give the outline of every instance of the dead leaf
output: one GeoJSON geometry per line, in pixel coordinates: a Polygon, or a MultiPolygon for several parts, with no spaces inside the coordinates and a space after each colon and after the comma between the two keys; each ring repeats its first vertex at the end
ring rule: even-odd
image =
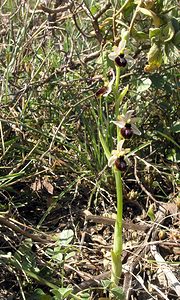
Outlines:
{"type": "Polygon", "coordinates": [[[54,190],[54,188],[52,184],[48,181],[48,178],[44,178],[43,180],[43,184],[44,188],[49,192],[47,193],[53,194],[54,190]]]}
{"type": "Polygon", "coordinates": [[[31,189],[34,191],[38,191],[42,189],[42,187],[41,180],[36,178],[35,180],[31,185],[31,189]]]}

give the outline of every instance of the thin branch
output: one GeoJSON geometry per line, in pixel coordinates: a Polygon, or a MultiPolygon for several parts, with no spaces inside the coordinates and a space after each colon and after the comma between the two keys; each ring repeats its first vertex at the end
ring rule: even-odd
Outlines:
{"type": "Polygon", "coordinates": [[[116,17],[123,11],[126,6],[131,0],[126,0],[125,2],[117,12],[114,16],[116,17]]]}
{"type": "Polygon", "coordinates": [[[139,7],[141,6],[142,2],[142,0],[140,0],[137,6],[134,14],[131,21],[129,29],[129,33],[131,34],[132,29],[137,15],[139,11],[139,7]]]}
{"type": "Polygon", "coordinates": [[[75,14],[72,14],[72,17],[74,21],[75,25],[79,31],[84,37],[89,38],[94,38],[94,35],[88,35],[85,33],[84,32],[80,27],[77,22],[75,14]]]}
{"type": "Polygon", "coordinates": [[[57,13],[61,13],[67,11],[67,10],[72,8],[73,4],[74,3],[69,3],[71,4],[66,5],[56,8],[52,9],[47,7],[42,4],[39,6],[40,9],[45,12],[51,14],[57,13]]]}
{"type": "Polygon", "coordinates": [[[100,15],[102,15],[111,7],[111,3],[109,2],[107,3],[103,6],[101,10],[94,15],[94,19],[96,19],[96,20],[102,16],[100,15]]]}
{"type": "Polygon", "coordinates": [[[137,160],[134,156],[134,163],[135,161],[134,166],[134,174],[137,182],[140,186],[143,191],[144,192],[146,193],[148,197],[152,199],[154,202],[160,204],[158,205],[162,205],[160,201],[156,200],[148,190],[144,187],[139,178],[137,174],[137,160]]]}
{"type": "MultiPolygon", "coordinates": [[[[43,238],[42,238],[34,234],[29,233],[29,232],[22,229],[20,227],[13,223],[13,220],[3,216],[0,216],[0,224],[12,229],[14,231],[17,233],[19,233],[24,236],[31,238],[33,241],[38,242],[45,244],[52,242],[53,242],[52,240],[45,238],[47,239],[43,238]]],[[[28,227],[26,225],[22,224],[22,226],[28,227]]],[[[33,231],[33,228],[32,229],[33,231]]]]}
{"type": "MultiPolygon", "coordinates": [[[[115,219],[107,217],[101,216],[93,215],[88,211],[84,210],[86,211],[83,211],[84,216],[85,214],[86,220],[90,220],[97,223],[100,223],[108,225],[114,225],[115,223],[115,219]]],[[[144,232],[150,228],[150,226],[148,225],[134,224],[134,223],[130,221],[125,221],[124,219],[123,223],[123,227],[127,229],[137,230],[138,231],[142,231],[144,232]]]]}
{"type": "Polygon", "coordinates": [[[180,282],[179,282],[170,268],[170,266],[166,264],[166,262],[161,255],[157,250],[157,249],[156,245],[152,245],[151,247],[150,245],[151,252],[155,259],[158,266],[160,267],[167,279],[172,288],[173,288],[178,296],[179,298],[180,296],[180,282]]]}

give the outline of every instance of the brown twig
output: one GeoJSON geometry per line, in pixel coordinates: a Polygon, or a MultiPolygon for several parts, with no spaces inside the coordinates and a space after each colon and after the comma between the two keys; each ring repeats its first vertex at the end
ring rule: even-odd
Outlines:
{"type": "Polygon", "coordinates": [[[87,289],[90,287],[95,287],[99,285],[101,281],[102,280],[110,278],[110,276],[111,272],[109,271],[96,276],[91,276],[92,278],[88,280],[83,282],[76,287],[75,288],[73,291],[73,293],[77,293],[79,291],[87,289]]]}
{"type": "Polygon", "coordinates": [[[71,4],[66,5],[56,8],[52,9],[47,7],[42,4],[39,6],[40,9],[45,12],[50,14],[54,14],[55,12],[55,14],[60,13],[67,11],[67,10],[72,8],[73,4],[74,3],[69,3],[71,4]]]}
{"type": "MultiPolygon", "coordinates": [[[[85,214],[86,220],[90,220],[96,223],[100,223],[108,225],[115,225],[115,219],[107,217],[101,216],[92,215],[89,211],[85,210],[86,211],[83,211],[84,216],[85,214]]],[[[143,232],[147,231],[150,227],[149,225],[134,224],[133,222],[129,221],[123,221],[123,227],[127,229],[130,229],[139,231],[143,231],[143,232]]]]}
{"type": "Polygon", "coordinates": [[[99,23],[98,23],[97,19],[94,19],[94,21],[92,23],[95,33],[95,35],[99,43],[102,44],[102,42],[104,39],[99,27],[99,23]]]}
{"type": "MultiPolygon", "coordinates": [[[[29,233],[29,232],[22,229],[18,226],[15,223],[14,225],[13,219],[7,218],[9,217],[3,216],[1,214],[0,219],[0,224],[12,229],[14,231],[17,233],[19,233],[24,236],[31,238],[33,241],[43,243],[41,244],[46,244],[52,242],[50,243],[54,242],[46,236],[46,238],[42,238],[34,234],[29,233]]],[[[27,226],[23,224],[21,225],[24,226],[27,228],[27,226]]],[[[32,229],[33,231],[33,228],[32,229]]]]}
{"type": "Polygon", "coordinates": [[[149,230],[145,238],[145,239],[139,247],[134,253],[133,256],[129,257],[129,258],[125,266],[123,266],[124,271],[124,275],[123,290],[126,296],[125,295],[125,300],[129,300],[131,292],[132,279],[132,275],[134,270],[138,263],[139,263],[140,259],[147,250],[148,246],[148,241],[150,238],[154,229],[155,225],[155,223],[149,230]]]}
{"type": "Polygon", "coordinates": [[[102,15],[111,7],[111,3],[109,1],[102,7],[103,8],[94,15],[94,19],[96,19],[96,20],[102,16],[100,15],[102,15]]]}
{"type": "Polygon", "coordinates": [[[159,252],[158,253],[156,245],[152,245],[151,247],[150,245],[151,252],[155,259],[157,263],[157,264],[164,274],[168,281],[168,282],[175,291],[179,298],[180,296],[180,283],[172,271],[170,267],[166,262],[159,252]]]}
{"type": "Polygon", "coordinates": [[[95,33],[97,39],[102,46],[106,43],[105,42],[106,38],[104,37],[103,36],[100,29],[99,25],[98,20],[101,16],[102,15],[106,12],[106,10],[110,8],[111,7],[111,3],[109,2],[103,7],[102,8],[98,13],[97,13],[93,16],[92,17],[93,19],[92,23],[95,33]]]}
{"type": "Polygon", "coordinates": [[[101,52],[101,50],[99,50],[97,51],[92,53],[84,57],[84,59],[82,60],[85,64],[86,63],[99,57],[101,52]]]}
{"type": "Polygon", "coordinates": [[[139,178],[137,174],[137,160],[135,156],[134,158],[134,175],[136,179],[137,182],[141,188],[143,192],[145,192],[149,198],[151,198],[154,202],[160,204],[158,205],[163,205],[159,202],[161,201],[156,200],[148,190],[144,187],[139,178]]]}
{"type": "Polygon", "coordinates": [[[76,17],[76,16],[73,12],[72,17],[74,21],[74,23],[76,27],[82,35],[86,38],[92,38],[96,35],[88,35],[85,33],[84,32],[80,27],[77,22],[76,17]]]}

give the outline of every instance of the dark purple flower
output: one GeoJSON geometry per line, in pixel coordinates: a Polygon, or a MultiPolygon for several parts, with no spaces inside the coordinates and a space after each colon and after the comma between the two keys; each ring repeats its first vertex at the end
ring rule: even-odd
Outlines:
{"type": "Polygon", "coordinates": [[[125,161],[123,156],[118,158],[117,158],[115,162],[115,165],[117,169],[121,171],[125,171],[127,169],[127,165],[126,161],[125,161]]]}

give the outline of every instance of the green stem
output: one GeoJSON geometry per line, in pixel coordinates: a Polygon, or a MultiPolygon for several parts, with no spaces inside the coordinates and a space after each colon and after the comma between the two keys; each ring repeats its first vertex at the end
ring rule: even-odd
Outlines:
{"type": "MultiPolygon", "coordinates": [[[[111,278],[112,286],[117,286],[122,272],[122,264],[121,260],[122,252],[122,222],[123,206],[123,202],[122,183],[121,172],[114,167],[115,180],[116,184],[117,207],[117,213],[114,231],[114,239],[113,248],[111,252],[112,262],[111,278]]],[[[120,67],[116,66],[116,76],[114,92],[115,98],[115,112],[116,120],[119,114],[119,108],[120,104],[118,92],[120,79],[120,67]]],[[[120,132],[118,126],[117,128],[117,140],[119,143],[120,137],[120,132]]]]}
{"type": "MultiPolygon", "coordinates": [[[[115,88],[115,99],[118,99],[118,91],[119,87],[120,75],[120,67],[116,66],[115,65],[116,69],[116,73],[115,88]]],[[[118,113],[116,110],[115,110],[116,118],[118,113]]]]}
{"type": "Polygon", "coordinates": [[[117,199],[117,213],[115,225],[114,234],[114,240],[113,249],[111,253],[112,257],[112,265],[111,280],[114,286],[118,285],[119,280],[121,276],[122,270],[122,264],[121,260],[122,252],[122,224],[123,204],[123,200],[122,185],[121,172],[117,170],[115,170],[116,191],[117,199]]]}
{"type": "Polygon", "coordinates": [[[98,121],[99,125],[98,123],[100,129],[100,125],[104,124],[102,122],[102,96],[100,96],[99,101],[99,115],[98,113],[99,116],[98,121]]]}
{"type": "MultiPolygon", "coordinates": [[[[115,114],[116,120],[119,114],[119,104],[118,97],[118,93],[120,78],[120,67],[116,66],[116,73],[115,88],[115,100],[116,98],[115,105],[115,114]]],[[[120,135],[119,128],[117,126],[117,140],[119,143],[120,135]]]]}
{"type": "Polygon", "coordinates": [[[121,226],[122,228],[122,221],[123,205],[123,199],[122,186],[122,182],[121,173],[118,169],[117,171],[115,171],[116,190],[117,200],[117,219],[119,223],[121,226]]]}

